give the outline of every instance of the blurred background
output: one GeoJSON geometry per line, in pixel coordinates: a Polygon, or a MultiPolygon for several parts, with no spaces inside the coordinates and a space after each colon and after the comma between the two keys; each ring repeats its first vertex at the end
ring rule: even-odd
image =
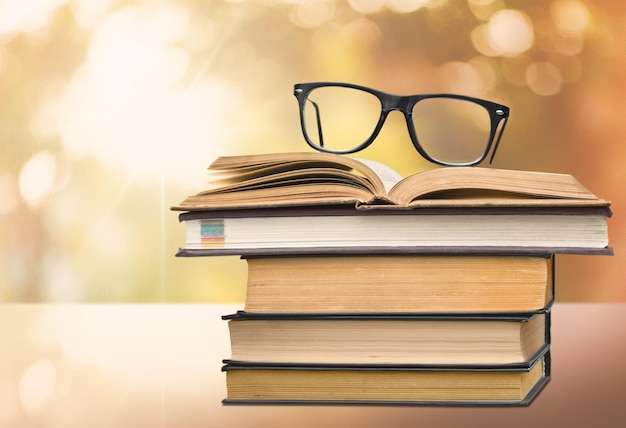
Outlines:
{"type": "MultiPolygon", "coordinates": [[[[511,117],[492,167],[570,173],[601,198],[612,200],[614,216],[608,225],[615,256],[557,256],[557,302],[625,302],[624,278],[626,227],[623,219],[626,176],[626,86],[626,3],[618,0],[598,2],[578,0],[228,0],[31,0],[23,2],[0,0],[0,300],[7,302],[242,302],[245,295],[245,264],[237,258],[183,259],[173,257],[184,241],[184,227],[169,208],[204,187],[207,167],[216,156],[281,151],[308,151],[299,129],[297,104],[292,92],[294,82],[331,80],[358,83],[396,94],[451,92],[489,99],[511,106],[511,117]]],[[[391,115],[376,142],[359,156],[381,160],[405,175],[434,167],[423,160],[412,147],[401,115],[391,115]]]]}
{"type": "MultiPolygon", "coordinates": [[[[351,426],[413,426],[420,420],[431,426],[611,426],[624,417],[624,305],[587,304],[591,302],[625,302],[626,225],[624,221],[626,176],[626,4],[621,0],[230,0],[0,0],[0,302],[0,328],[0,427],[272,426],[331,426],[341,420],[351,426]],[[245,297],[246,265],[236,257],[183,259],[173,257],[184,241],[184,227],[169,208],[205,187],[207,167],[217,156],[284,151],[309,151],[299,129],[297,104],[292,92],[294,83],[326,80],[358,83],[396,94],[451,92],[484,98],[511,106],[511,116],[492,167],[570,173],[600,197],[611,201],[614,214],[608,225],[615,257],[557,255],[556,304],[553,319],[553,380],[530,409],[349,408],[221,407],[226,390],[220,362],[229,355],[227,328],[219,316],[240,309],[245,297]]],[[[405,175],[431,168],[412,147],[401,114],[391,114],[376,143],[358,156],[381,160],[405,175]]]]}

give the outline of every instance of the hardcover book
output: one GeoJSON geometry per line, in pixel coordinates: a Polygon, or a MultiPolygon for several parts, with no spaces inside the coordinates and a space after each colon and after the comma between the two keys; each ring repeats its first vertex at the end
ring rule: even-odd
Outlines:
{"type": "Polygon", "coordinates": [[[237,362],[256,365],[379,366],[394,366],[413,367],[436,366],[461,368],[529,367],[539,354],[543,354],[549,345],[550,311],[511,315],[496,314],[491,315],[443,314],[434,315],[418,314],[392,314],[386,313],[366,315],[344,314],[256,314],[243,311],[223,318],[228,320],[231,342],[231,356],[229,363],[237,362]]]}
{"type": "Polygon", "coordinates": [[[279,366],[275,367],[228,364],[222,368],[226,373],[227,397],[223,400],[223,404],[318,404],[322,405],[337,404],[391,405],[502,406],[528,406],[550,380],[550,354],[548,350],[544,355],[537,359],[530,368],[516,368],[512,369],[488,368],[478,370],[430,368],[368,367],[352,367],[279,366]]]}
{"type": "Polygon", "coordinates": [[[370,313],[384,311],[389,313],[510,312],[538,311],[549,306],[554,299],[554,280],[555,256],[431,255],[382,254],[378,255],[364,254],[360,255],[340,255],[257,257],[244,258],[247,264],[247,277],[245,311],[263,313],[325,313],[332,312],[370,313]]]}
{"type": "Polygon", "coordinates": [[[339,207],[310,206],[306,207],[252,209],[221,211],[216,210],[184,212],[178,218],[185,223],[185,246],[178,252],[179,256],[302,254],[443,253],[465,253],[550,254],[563,253],[586,254],[612,254],[608,239],[608,217],[610,213],[607,207],[550,208],[542,207],[511,208],[493,207],[471,208],[467,207],[400,210],[365,210],[347,206],[339,207]]]}

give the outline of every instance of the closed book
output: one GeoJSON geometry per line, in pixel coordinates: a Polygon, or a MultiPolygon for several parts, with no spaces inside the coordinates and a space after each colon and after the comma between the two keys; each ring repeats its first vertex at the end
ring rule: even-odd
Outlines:
{"type": "Polygon", "coordinates": [[[356,254],[379,253],[455,253],[534,254],[541,253],[612,254],[608,239],[608,219],[611,211],[606,207],[517,207],[478,207],[436,208],[403,210],[359,209],[348,207],[318,207],[311,207],[218,211],[193,211],[180,214],[179,219],[185,223],[185,247],[178,252],[178,256],[304,254],[350,253],[356,254]]]}
{"type": "Polygon", "coordinates": [[[549,306],[554,297],[554,256],[438,255],[339,255],[260,257],[247,257],[247,289],[244,309],[248,312],[313,313],[336,312],[369,313],[382,311],[396,313],[431,312],[435,313],[458,312],[520,312],[537,311],[549,306]]]}
{"type": "Polygon", "coordinates": [[[500,366],[504,368],[527,367],[549,347],[550,333],[550,322],[549,311],[544,312],[510,315],[483,315],[449,314],[444,315],[404,314],[393,315],[385,313],[368,315],[340,314],[257,314],[242,312],[227,316],[231,345],[231,363],[235,361],[248,364],[283,365],[414,367],[438,366],[474,368],[500,366]]]}
{"type": "Polygon", "coordinates": [[[226,373],[227,397],[223,400],[223,404],[331,404],[465,406],[528,406],[550,380],[550,356],[549,351],[534,362],[530,368],[486,368],[474,370],[460,369],[448,369],[435,366],[428,368],[372,367],[351,367],[259,366],[228,364],[222,368],[226,373]]]}

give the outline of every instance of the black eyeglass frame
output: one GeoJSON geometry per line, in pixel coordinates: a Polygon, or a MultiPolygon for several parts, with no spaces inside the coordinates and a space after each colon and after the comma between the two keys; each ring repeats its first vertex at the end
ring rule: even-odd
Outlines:
{"type": "Polygon", "coordinates": [[[463,95],[444,93],[439,93],[412,95],[396,95],[387,93],[361,85],[337,82],[311,82],[294,84],[294,94],[299,104],[300,122],[304,138],[308,145],[319,151],[338,154],[348,154],[360,151],[371,145],[380,132],[389,113],[396,110],[404,114],[410,138],[415,148],[421,156],[431,162],[444,166],[473,166],[479,164],[485,160],[492,146],[494,146],[489,162],[492,163],[510,114],[510,108],[501,104],[482,99],[463,95]],[[447,162],[434,158],[427,154],[420,144],[413,123],[412,110],[419,101],[430,98],[446,98],[470,101],[483,107],[489,114],[491,127],[488,142],[484,151],[480,157],[473,161],[462,163],[447,162]],[[318,117],[318,132],[321,137],[321,128],[317,104],[307,98],[311,91],[323,87],[340,87],[360,90],[371,94],[378,98],[381,104],[381,114],[372,135],[359,145],[351,149],[341,150],[331,150],[314,143],[309,137],[305,122],[305,108],[307,100],[313,103],[318,117]],[[498,128],[500,131],[496,139],[498,128]]]}

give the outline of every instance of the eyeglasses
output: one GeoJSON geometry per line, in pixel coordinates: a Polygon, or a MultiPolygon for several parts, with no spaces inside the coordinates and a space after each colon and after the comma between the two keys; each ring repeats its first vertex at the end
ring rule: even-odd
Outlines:
{"type": "Polygon", "coordinates": [[[329,82],[301,83],[294,85],[294,94],[298,101],[302,131],[307,144],[318,151],[342,154],[354,153],[368,147],[378,135],[389,113],[396,109],[404,114],[412,143],[421,156],[431,162],[446,166],[471,166],[484,162],[493,145],[490,164],[496,152],[509,115],[509,107],[482,99],[453,94],[429,94],[402,96],[390,94],[359,85],[329,82]]]}

